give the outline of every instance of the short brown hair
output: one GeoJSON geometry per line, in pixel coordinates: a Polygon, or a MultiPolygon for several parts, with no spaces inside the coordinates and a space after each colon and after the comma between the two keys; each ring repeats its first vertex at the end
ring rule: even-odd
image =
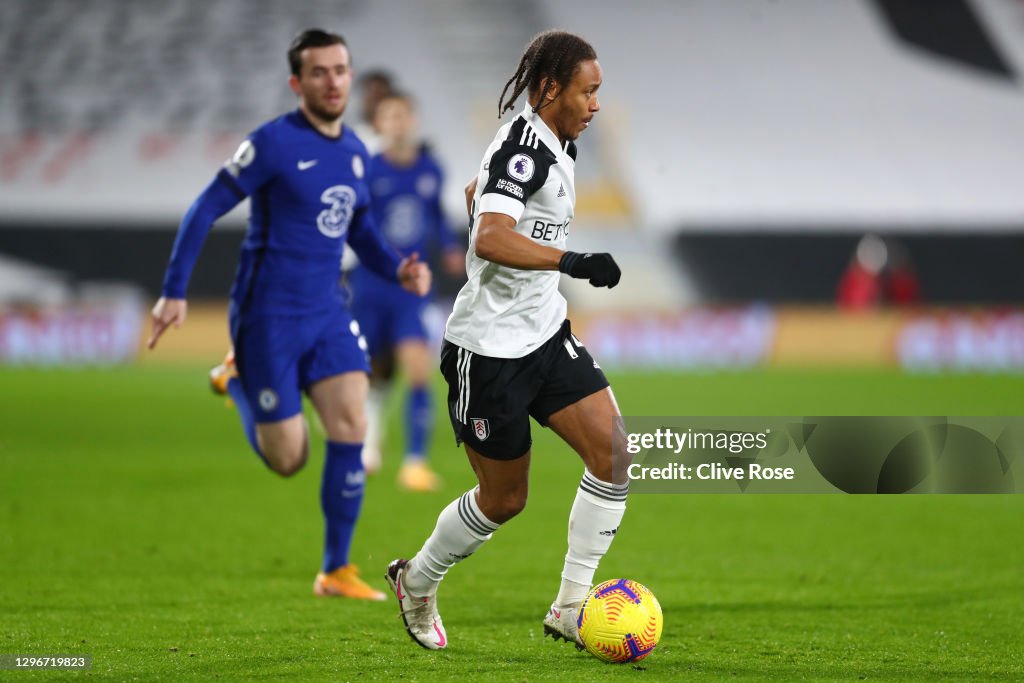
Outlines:
{"type": "Polygon", "coordinates": [[[326,47],[338,44],[347,47],[347,43],[341,35],[325,31],[321,29],[308,29],[297,35],[288,49],[287,56],[292,75],[299,76],[301,72],[302,62],[301,52],[308,48],[326,47]]]}

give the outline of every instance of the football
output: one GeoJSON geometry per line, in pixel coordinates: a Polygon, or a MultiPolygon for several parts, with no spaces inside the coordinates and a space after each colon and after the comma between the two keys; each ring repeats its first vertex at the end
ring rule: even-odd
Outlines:
{"type": "Polygon", "coordinates": [[[577,624],[580,636],[587,651],[603,661],[617,663],[634,662],[643,659],[653,651],[660,639],[663,627],[663,615],[659,602],[650,590],[638,582],[628,579],[615,579],[604,582],[593,588],[584,601],[579,611],[577,624]]]}

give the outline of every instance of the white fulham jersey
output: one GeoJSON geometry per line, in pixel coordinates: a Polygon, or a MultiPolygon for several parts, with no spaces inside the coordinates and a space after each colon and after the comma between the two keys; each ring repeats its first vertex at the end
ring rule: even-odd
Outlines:
{"type": "Polygon", "coordinates": [[[538,243],[565,250],[575,204],[574,172],[576,148],[571,140],[562,148],[557,137],[528,104],[526,109],[501,128],[485,153],[478,174],[467,258],[468,281],[459,292],[446,328],[445,339],[479,355],[503,358],[520,358],[535,350],[556,333],[566,316],[566,302],[558,290],[560,273],[556,271],[523,270],[506,267],[480,258],[475,253],[476,228],[481,214],[489,212],[506,214],[517,221],[515,231],[538,243]]]}

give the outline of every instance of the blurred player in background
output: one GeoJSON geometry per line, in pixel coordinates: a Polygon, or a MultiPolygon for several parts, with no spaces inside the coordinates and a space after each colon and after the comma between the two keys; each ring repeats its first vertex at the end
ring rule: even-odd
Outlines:
{"type": "Polygon", "coordinates": [[[186,320],[186,286],[206,236],[215,221],[250,196],[251,216],[231,294],[230,327],[234,351],[210,380],[235,401],[249,444],[270,469],[285,477],[295,474],[309,458],[308,426],[302,412],[302,391],[308,394],[326,431],[327,441],[320,500],[326,524],[323,566],[314,583],[315,594],[378,600],[384,595],[363,582],[348,555],[363,496],[365,477],[361,460],[369,366],[364,342],[344,303],[338,281],[342,245],[347,242],[356,251],[365,267],[421,296],[430,289],[430,270],[413,255],[402,260],[383,242],[369,212],[369,191],[365,176],[370,157],[360,140],[342,122],[352,79],[350,55],[343,37],[313,28],[297,36],[287,53],[291,72],[289,84],[299,101],[298,108],[257,128],[192,205],[182,221],[164,279],[163,294],[153,309],[150,349],[170,325],[178,327],[186,320]]]}
{"type": "MultiPolygon", "coordinates": [[[[404,418],[406,438],[405,460],[397,476],[400,487],[415,491],[435,491],[441,482],[425,462],[432,423],[430,384],[433,363],[424,316],[431,299],[413,295],[392,281],[382,278],[366,267],[356,267],[347,278],[353,294],[352,311],[367,341],[373,369],[368,406],[368,430],[362,458],[368,472],[381,468],[381,429],[391,378],[396,362],[408,384],[404,418]]],[[[465,272],[465,252],[459,245],[443,213],[441,199],[444,177],[440,166],[426,145],[420,141],[414,103],[409,95],[393,91],[377,102],[375,124],[383,149],[370,160],[368,175],[374,217],[388,244],[402,254],[427,254],[434,244],[441,248],[444,269],[451,275],[462,278],[465,272]]]]}
{"type": "Polygon", "coordinates": [[[381,68],[364,72],[359,78],[356,85],[360,107],[360,120],[355,123],[354,128],[357,135],[364,143],[371,155],[379,152],[381,144],[379,133],[376,128],[375,119],[377,107],[381,100],[395,91],[395,81],[391,73],[381,68]]]}
{"type": "MultiPolygon", "coordinates": [[[[479,484],[443,509],[431,535],[412,560],[396,559],[389,565],[386,575],[411,638],[426,649],[442,649],[448,641],[437,607],[437,588],[449,569],[484,544],[501,525],[519,513],[526,504],[531,453],[530,417],[555,431],[581,458],[586,466],[569,517],[568,546],[559,591],[544,620],[545,634],[580,644],[576,623],[577,612],[590,587],[599,561],[609,549],[625,511],[627,490],[624,474],[615,482],[612,463],[613,429],[619,411],[604,373],[569,327],[564,298],[558,293],[559,271],[601,287],[615,287],[621,272],[609,253],[581,254],[565,250],[575,202],[575,141],[600,109],[597,94],[603,76],[592,46],[574,34],[551,30],[534,38],[499,98],[499,113],[512,109],[521,92],[528,91],[527,107],[501,128],[483,156],[475,185],[470,183],[472,221],[467,269],[469,279],[458,295],[446,329],[440,367],[449,385],[448,407],[457,442],[463,443],[479,484]]],[[[482,596],[466,596],[482,605],[482,596]]]]}
{"type": "Polygon", "coordinates": [[[913,306],[921,303],[920,284],[906,249],[901,243],[891,238],[885,239],[869,233],[860,239],[837,288],[837,305],[843,311],[862,311],[884,306],[913,306]]]}

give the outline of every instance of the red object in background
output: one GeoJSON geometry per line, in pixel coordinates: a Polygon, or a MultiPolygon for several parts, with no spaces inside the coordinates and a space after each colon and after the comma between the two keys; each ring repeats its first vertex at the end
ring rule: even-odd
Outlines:
{"type": "Polygon", "coordinates": [[[837,294],[837,303],[839,308],[849,310],[864,310],[876,307],[881,301],[882,293],[882,283],[878,274],[864,267],[855,261],[847,268],[840,281],[837,294]]]}
{"type": "Polygon", "coordinates": [[[912,305],[920,303],[921,297],[919,281],[916,276],[909,268],[892,268],[887,271],[884,286],[884,294],[886,303],[893,305],[912,305]]]}

